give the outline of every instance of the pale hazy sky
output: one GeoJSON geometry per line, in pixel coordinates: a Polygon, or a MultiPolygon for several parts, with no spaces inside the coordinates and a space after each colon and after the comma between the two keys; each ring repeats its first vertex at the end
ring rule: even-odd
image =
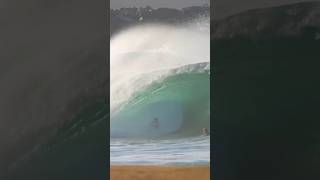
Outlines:
{"type": "MultiPolygon", "coordinates": [[[[249,9],[259,8],[264,7],[276,6],[285,4],[289,4],[297,2],[316,1],[320,1],[320,0],[214,0],[210,2],[214,9],[214,13],[216,18],[224,17],[229,15],[249,9]]],[[[110,0],[110,8],[133,7],[139,7],[149,5],[155,8],[163,7],[174,8],[181,8],[196,5],[202,5],[209,2],[211,0],[110,0]]]]}

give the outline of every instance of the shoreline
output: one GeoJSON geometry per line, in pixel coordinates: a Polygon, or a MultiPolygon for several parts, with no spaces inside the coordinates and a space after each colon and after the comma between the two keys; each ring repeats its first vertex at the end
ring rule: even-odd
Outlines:
{"type": "Polygon", "coordinates": [[[135,165],[112,165],[110,169],[110,176],[111,180],[196,180],[210,180],[210,166],[157,166],[135,165]]]}

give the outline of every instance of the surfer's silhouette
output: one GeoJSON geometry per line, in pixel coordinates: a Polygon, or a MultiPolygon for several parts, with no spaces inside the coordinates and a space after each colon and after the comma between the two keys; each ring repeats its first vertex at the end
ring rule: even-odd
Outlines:
{"type": "Polygon", "coordinates": [[[160,128],[160,124],[158,118],[155,118],[152,122],[152,127],[155,129],[159,129],[160,128]]]}
{"type": "Polygon", "coordinates": [[[202,130],[201,131],[203,136],[209,136],[209,132],[207,128],[202,128],[202,130]]]}

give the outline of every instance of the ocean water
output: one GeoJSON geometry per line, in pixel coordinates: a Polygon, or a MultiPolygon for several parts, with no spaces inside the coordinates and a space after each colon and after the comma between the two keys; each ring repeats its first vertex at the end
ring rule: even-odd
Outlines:
{"type": "Polygon", "coordinates": [[[201,129],[205,128],[210,131],[210,42],[209,19],[205,18],[194,22],[179,25],[147,24],[131,28],[120,33],[111,39],[110,72],[110,157],[112,165],[181,165],[185,166],[192,165],[208,165],[210,161],[210,136],[201,136],[201,129]],[[154,121],[158,121],[158,128],[153,126],[154,121]]]}
{"type": "Polygon", "coordinates": [[[110,159],[111,165],[150,165],[173,166],[184,166],[205,165],[209,165],[210,161],[210,136],[198,136],[196,137],[183,138],[175,139],[170,139],[162,140],[156,139],[145,140],[115,139],[111,139],[110,148],[110,159]]]}

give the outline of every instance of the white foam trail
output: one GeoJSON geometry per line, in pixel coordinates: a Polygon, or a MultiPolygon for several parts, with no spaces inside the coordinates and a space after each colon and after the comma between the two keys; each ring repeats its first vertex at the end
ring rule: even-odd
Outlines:
{"type": "Polygon", "coordinates": [[[132,28],[122,32],[112,38],[110,43],[111,47],[110,59],[111,93],[110,91],[111,103],[110,102],[111,117],[119,109],[120,105],[128,101],[134,93],[146,87],[151,83],[164,77],[169,70],[186,65],[206,62],[210,62],[210,40],[209,19],[203,19],[179,26],[174,26],[155,24],[144,25],[132,28]]]}

